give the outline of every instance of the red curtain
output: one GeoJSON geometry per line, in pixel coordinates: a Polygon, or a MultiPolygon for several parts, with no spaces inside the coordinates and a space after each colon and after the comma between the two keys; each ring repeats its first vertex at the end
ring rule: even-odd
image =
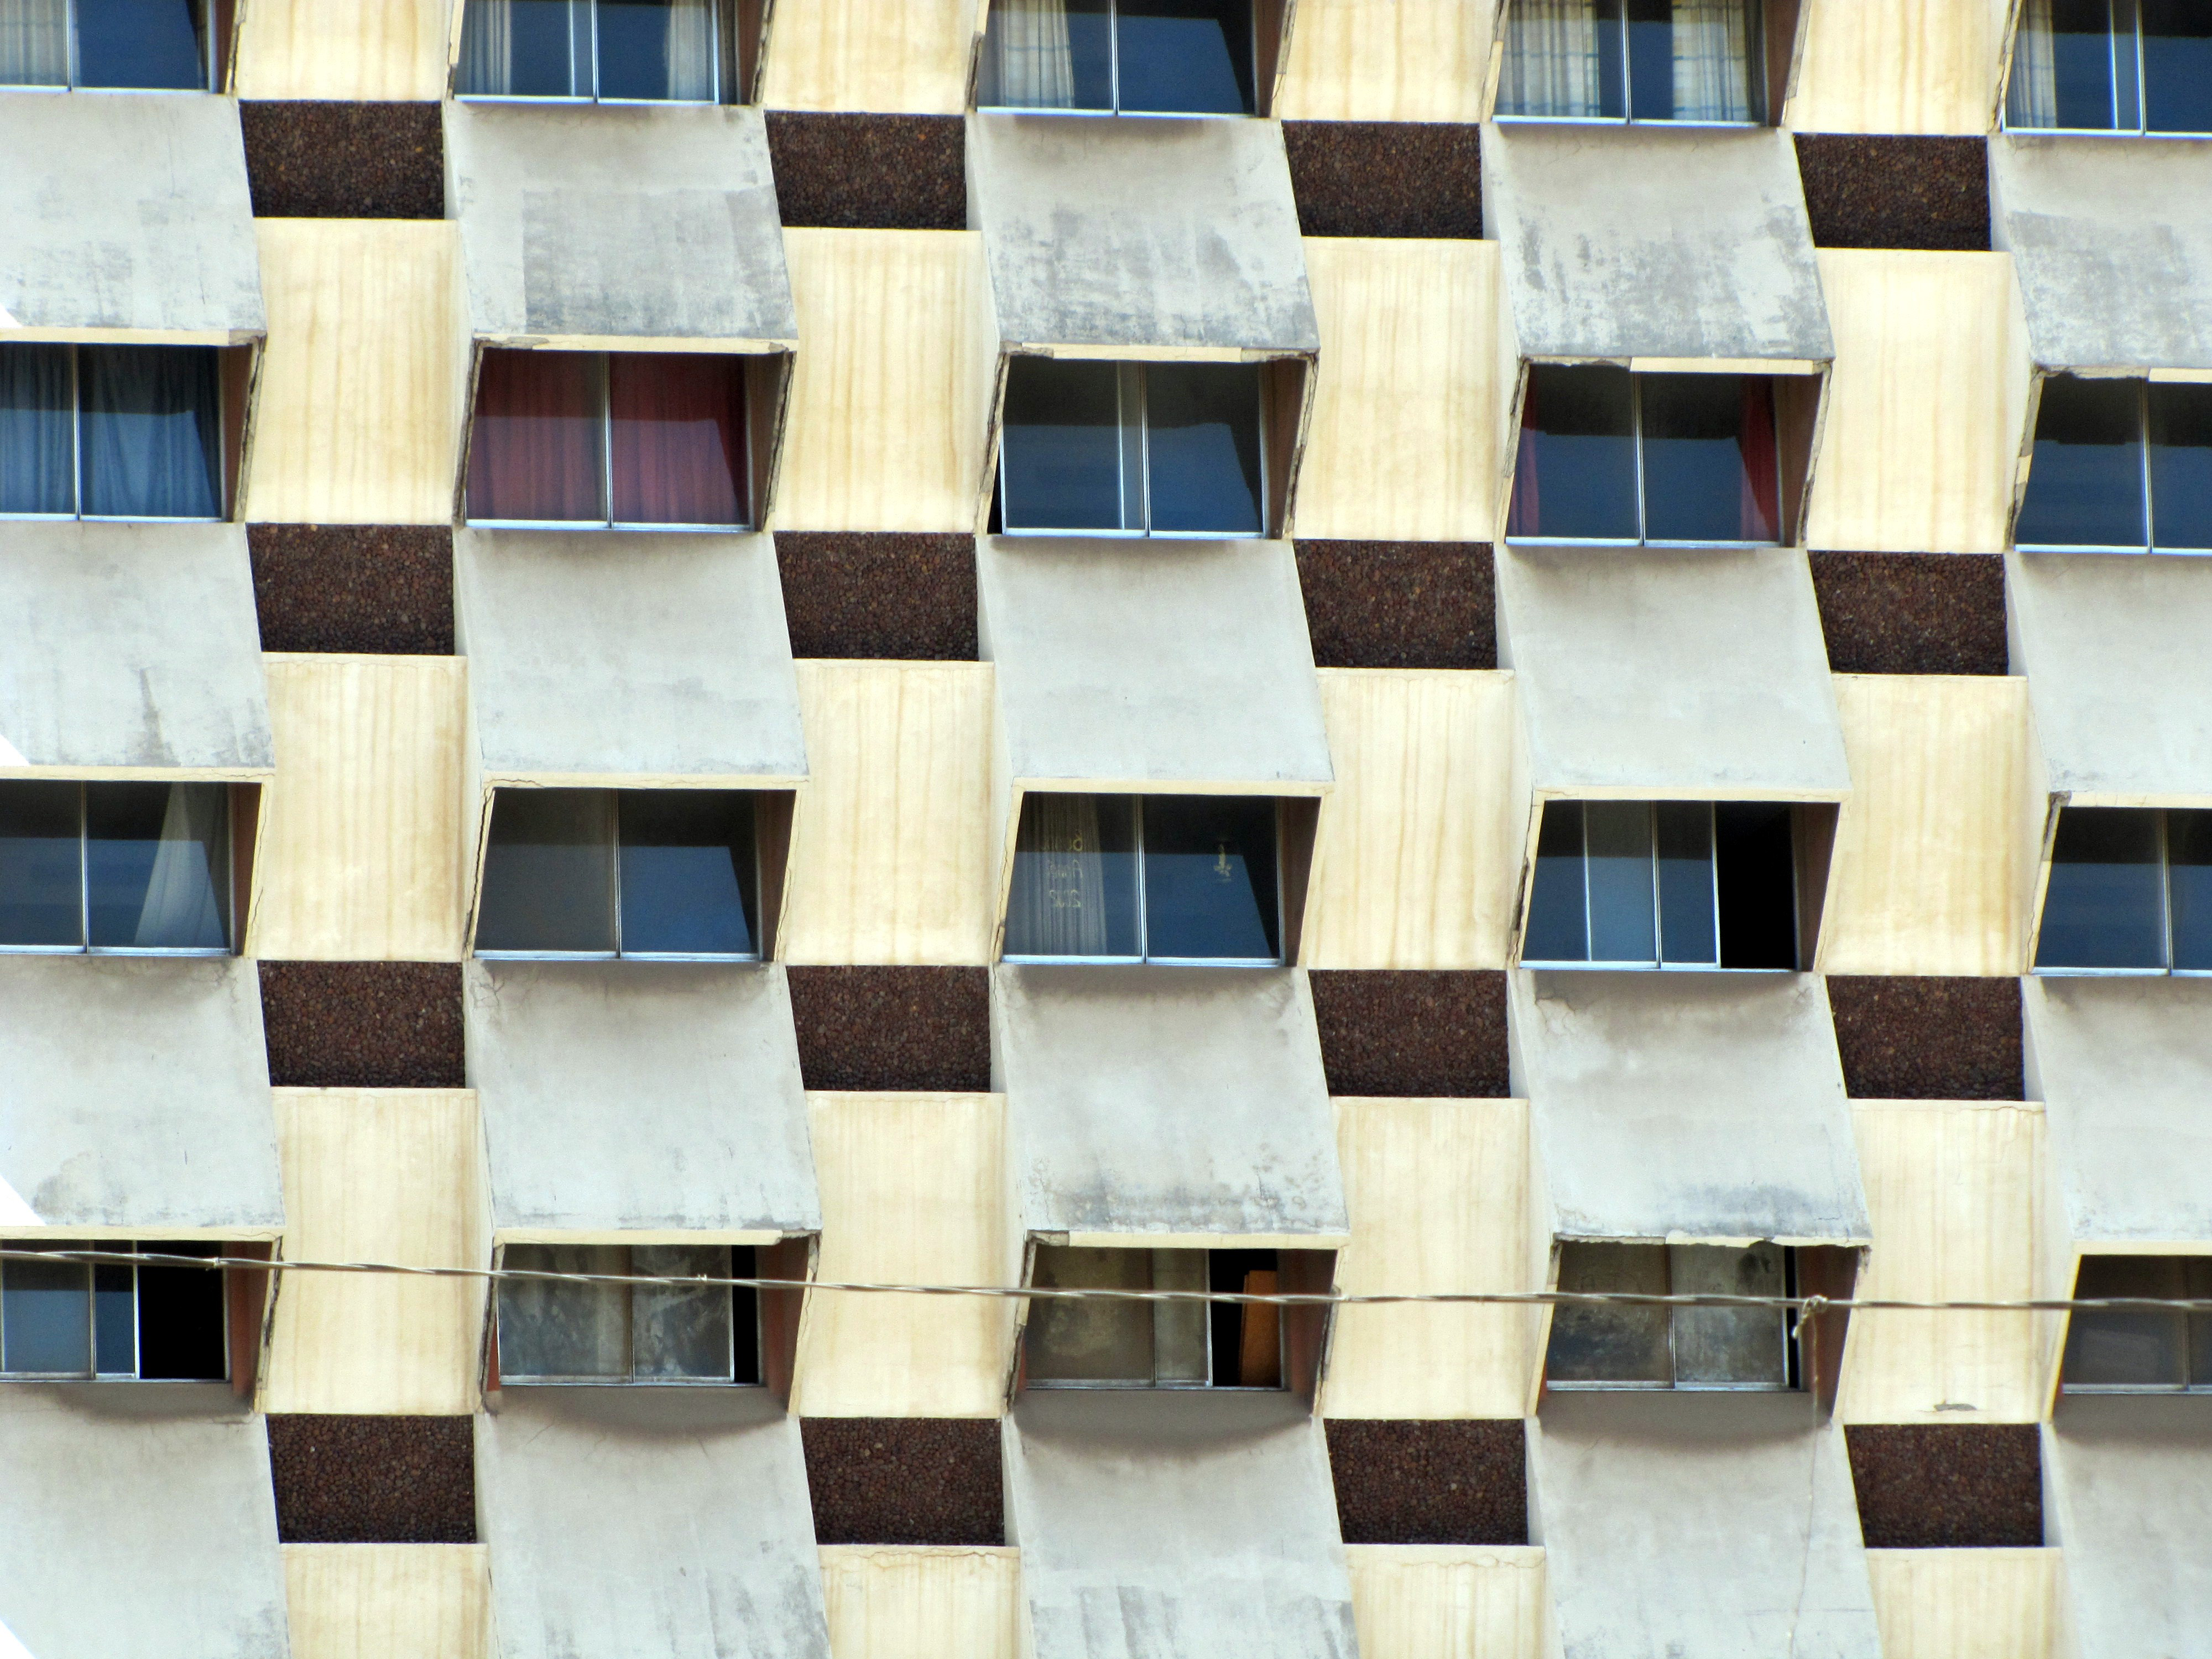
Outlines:
{"type": "Polygon", "coordinates": [[[480,371],[469,464],[468,516],[471,520],[605,521],[601,494],[601,358],[593,353],[492,349],[484,353],[480,371]]]}
{"type": "Polygon", "coordinates": [[[738,526],[747,522],[743,357],[726,355],[630,354],[609,356],[610,447],[614,522],[629,524],[738,526]]]}
{"type": "Polygon", "coordinates": [[[1743,376],[1740,443],[1743,465],[1739,539],[1753,542],[1779,542],[1778,447],[1771,381],[1765,376],[1743,376]]]}

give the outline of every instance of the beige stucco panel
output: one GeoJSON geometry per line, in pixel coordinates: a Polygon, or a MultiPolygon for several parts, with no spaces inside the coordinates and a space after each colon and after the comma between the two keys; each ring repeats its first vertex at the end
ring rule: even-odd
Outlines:
{"type": "Polygon", "coordinates": [[[1322,669],[1318,674],[1336,788],[1325,811],[1305,927],[1304,960],[1316,968],[1486,969],[1507,965],[1527,814],[1515,804],[1510,787],[1515,716],[1510,672],[1453,670],[1322,669]]]}
{"type": "Polygon", "coordinates": [[[1945,1548],[1868,1551],[1867,1559],[1885,1659],[2048,1659],[2057,1650],[2059,1628],[2058,1586],[2061,1552],[2055,1548],[1945,1548]]]}
{"type": "Polygon", "coordinates": [[[982,0],[776,0],[760,101],[769,109],[957,114],[965,107],[970,54],[982,0]]]}
{"type": "MultiPolygon", "coordinates": [[[[411,1266],[483,1267],[489,1261],[477,1098],[471,1090],[276,1090],[274,1098],[289,1220],[283,1255],[293,1261],[386,1261],[411,1266]]],[[[270,1412],[468,1415],[477,1409],[484,1290],[482,1280],[301,1273],[286,1275],[277,1300],[264,1402],[270,1412]]]]}
{"type": "Polygon", "coordinates": [[[1010,1547],[830,1546],[820,1547],[830,1646],[836,1659],[1019,1659],[1021,1648],[1020,1553],[1010,1547]]]}
{"type": "Polygon", "coordinates": [[[786,960],[798,963],[984,964],[989,961],[996,904],[988,835],[992,669],[989,664],[803,659],[794,664],[811,779],[793,840],[784,926],[786,960]]]}
{"type": "Polygon", "coordinates": [[[2038,867],[2029,826],[2039,831],[2041,815],[2032,776],[2027,680],[2019,677],[1835,676],[1833,681],[1854,792],[1841,811],[1822,930],[1820,968],[1828,974],[2012,975],[2024,971],[2038,867]]]}
{"type": "Polygon", "coordinates": [[[1474,122],[1480,119],[1494,30],[1495,0],[1297,0],[1291,49],[1278,99],[1277,113],[1287,119],[1474,122]]]}
{"type": "Polygon", "coordinates": [[[240,9],[234,90],[243,100],[438,100],[447,86],[447,13],[459,0],[249,0],[240,9]]]}
{"type": "Polygon", "coordinates": [[[1541,1654],[1546,1607],[1545,1551],[1533,1546],[1366,1546],[1346,1547],[1355,1620],[1362,1654],[1378,1659],[1536,1659],[1541,1654]]]}
{"type": "Polygon", "coordinates": [[[1989,131],[1996,101],[1999,52],[2004,32],[2000,0],[1808,0],[1800,15],[1797,75],[1785,122],[1796,131],[1841,133],[1979,135],[1989,131]]]}
{"type": "Polygon", "coordinates": [[[277,763],[276,780],[264,793],[258,853],[258,896],[248,953],[276,960],[458,960],[461,953],[459,827],[465,664],[465,659],[272,653],[264,657],[277,763]]]}
{"type": "Polygon", "coordinates": [[[488,1659],[489,1553],[483,1545],[336,1543],[281,1546],[287,1592],[291,1659],[488,1659]]]}
{"type": "Polygon", "coordinates": [[[1503,415],[1497,381],[1498,244],[1492,241],[1306,238],[1304,251],[1322,342],[1314,410],[1298,482],[1297,531],[1307,538],[1486,541],[1496,517],[1492,451],[1503,415]]]}

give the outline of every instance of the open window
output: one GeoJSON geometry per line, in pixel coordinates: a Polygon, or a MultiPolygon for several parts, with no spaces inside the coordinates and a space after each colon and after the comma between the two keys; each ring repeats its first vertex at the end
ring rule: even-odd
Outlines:
{"type": "Polygon", "coordinates": [[[456,95],[461,98],[551,101],[729,103],[749,100],[755,84],[769,0],[465,0],[453,80],[456,95]]]}
{"type": "MultiPolygon", "coordinates": [[[[258,1270],[202,1268],[160,1263],[44,1261],[19,1259],[0,1261],[0,1376],[10,1379],[225,1382],[236,1378],[246,1391],[258,1353],[266,1274],[258,1270]]],[[[266,1254],[266,1244],[9,1241],[7,1249],[211,1258],[227,1254],[266,1254]]]]}
{"type": "MultiPolygon", "coordinates": [[[[1609,1304],[1561,1304],[1553,1312],[1544,1383],[1552,1389],[1794,1390],[1806,1388],[1807,1364],[1791,1334],[1791,1313],[1780,1307],[1675,1307],[1609,1304]]],[[[1626,1293],[1648,1296],[1789,1297],[1797,1295],[1797,1250],[1771,1243],[1735,1246],[1566,1241],[1560,1246],[1559,1290],[1564,1291],[1626,1293]]]]}
{"type": "Polygon", "coordinates": [[[251,372],[251,347],[0,343],[0,517],[173,521],[222,520],[234,510],[251,372]]]}
{"type": "Polygon", "coordinates": [[[2005,126],[2011,131],[2203,135],[2212,132],[2212,12],[2199,0],[2021,0],[2005,108],[2005,126]]]}
{"type": "Polygon", "coordinates": [[[2212,385],[2053,375],[2042,382],[2029,474],[2014,530],[2014,544],[2027,550],[2212,552],[2212,385]]]}
{"type": "Polygon", "coordinates": [[[1504,0],[1500,21],[1502,41],[1495,113],[1500,121],[1662,122],[1709,125],[1753,125],[1776,123],[1788,84],[1798,9],[1797,0],[1504,0]]]}
{"type": "MultiPolygon", "coordinates": [[[[2069,1316],[2060,1385],[2066,1393],[2212,1393],[2212,1314],[2177,1310],[2076,1310],[2069,1316]]],[[[2075,1299],[2212,1300],[2212,1257],[2171,1255],[2136,1256],[2100,1255],[2081,1257],[2073,1294],[2075,1299]]]]}
{"type": "Polygon", "coordinates": [[[1268,112],[1291,4],[1285,0],[989,0],[975,81],[978,109],[1156,115],[1248,115],[1268,112]]]}
{"type": "MultiPolygon", "coordinates": [[[[593,1284],[549,1279],[502,1279],[498,1285],[491,1375],[495,1387],[551,1384],[761,1384],[764,1382],[763,1294],[744,1286],[593,1284]]],[[[754,1248],[724,1244],[512,1244],[503,1247],[500,1264],[505,1269],[550,1273],[721,1279],[762,1277],[754,1248]]]]}
{"type": "Polygon", "coordinates": [[[0,951],[64,953],[225,955],[234,951],[243,933],[258,787],[212,782],[0,781],[0,951]]]}
{"type": "Polygon", "coordinates": [[[2053,836],[2034,964],[2037,972],[2212,973],[2212,811],[2064,806],[2053,836]]]}
{"type": "Polygon", "coordinates": [[[106,90],[222,91],[227,82],[236,0],[6,0],[0,6],[0,89],[78,88],[106,90]]]}

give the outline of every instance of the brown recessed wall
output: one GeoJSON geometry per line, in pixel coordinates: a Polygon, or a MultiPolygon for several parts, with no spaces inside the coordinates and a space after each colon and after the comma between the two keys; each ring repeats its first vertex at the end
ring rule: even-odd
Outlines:
{"type": "Polygon", "coordinates": [[[801,658],[975,660],[977,655],[977,601],[974,537],[962,534],[778,532],[775,540],[793,655],[801,658]]]}
{"type": "Polygon", "coordinates": [[[403,655],[452,655],[454,650],[452,531],[444,526],[348,526],[257,524],[247,529],[263,650],[403,655]]]}
{"type": "Polygon", "coordinates": [[[996,1419],[809,1418],[802,1420],[801,1430],[818,1544],[900,1545],[995,1547],[1005,1543],[1000,1424],[996,1419]]]}
{"type": "Polygon", "coordinates": [[[279,1087],[390,1088],[458,1088],[465,1086],[460,967],[456,963],[305,962],[263,962],[258,965],[270,1082],[279,1087]]]}
{"type": "Polygon", "coordinates": [[[239,106],[252,210],[255,216],[431,219],[445,217],[441,108],[438,102],[359,102],[329,100],[242,100],[239,106]]]}
{"type": "Polygon", "coordinates": [[[1869,1548],[2039,1547],[2044,1545],[2039,1431],[2033,1424],[2013,1425],[1850,1425],[1846,1432],[1864,1544],[1869,1548]]]}
{"type": "Polygon", "coordinates": [[[2003,560],[2000,555],[1814,550],[1808,557],[1831,667],[1838,673],[2005,676],[2008,669],[2003,560]]]}
{"type": "Polygon", "coordinates": [[[1297,563],[1316,667],[1449,669],[1496,668],[1493,567],[1488,544],[1324,540],[1298,540],[1296,544],[1297,563]]]}
{"type": "Polygon", "coordinates": [[[1528,1540],[1524,1423],[1514,1420],[1328,1420],[1325,1426],[1343,1540],[1347,1544],[1524,1545],[1528,1540]]]}
{"type": "Polygon", "coordinates": [[[1990,246],[1987,147],[1982,137],[1911,135],[1796,134],[1795,142],[1814,242],[1817,246],[1944,251],[1987,251],[1990,246]]]}
{"type": "Polygon", "coordinates": [[[1474,123],[1285,121],[1283,131],[1302,234],[1325,237],[1480,239],[1482,234],[1480,130],[1474,123]]]}
{"type": "Polygon", "coordinates": [[[471,1417],[316,1415],[270,1415],[267,1425],[279,1540],[288,1543],[472,1543],[477,1540],[471,1417]]]}
{"type": "Polygon", "coordinates": [[[766,130],[782,223],[787,227],[956,230],[966,228],[965,135],[963,117],[950,115],[910,115],[772,110],[766,113],[766,130]]]}
{"type": "Polygon", "coordinates": [[[1312,970],[1310,978],[1328,1088],[1334,1097],[1506,1097],[1510,1093],[1504,973],[1499,971],[1358,970],[1312,970]]]}
{"type": "Polygon", "coordinates": [[[2020,984],[2016,978],[1829,975],[1826,981],[1848,1095],[1853,1099],[2019,1100],[2025,1098],[2020,984]]]}
{"type": "Polygon", "coordinates": [[[811,1091],[984,1092],[990,1089],[989,981],[988,969],[974,967],[792,966],[787,972],[805,1087],[811,1091]]]}

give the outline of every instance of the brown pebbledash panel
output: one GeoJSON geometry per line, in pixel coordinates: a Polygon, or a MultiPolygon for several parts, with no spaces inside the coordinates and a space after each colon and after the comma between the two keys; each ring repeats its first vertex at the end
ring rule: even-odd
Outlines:
{"type": "Polygon", "coordinates": [[[793,655],[801,658],[975,660],[978,653],[975,543],[972,535],[878,532],[778,532],[775,540],[793,655]]]}
{"type": "Polygon", "coordinates": [[[1482,228],[1479,126],[1471,123],[1285,121],[1283,131],[1301,231],[1306,236],[1337,237],[1481,239],[1482,228]]]}
{"type": "Polygon", "coordinates": [[[2001,555],[1814,550],[1808,556],[1831,668],[1839,673],[2004,676],[2008,669],[2003,562],[2001,555]]]}
{"type": "Polygon", "coordinates": [[[975,967],[793,966],[787,971],[804,1085],[816,1091],[979,1093],[990,1090],[989,980],[988,969],[975,967]]]}
{"type": "Polygon", "coordinates": [[[1347,1544],[1526,1545],[1528,1537],[1524,1423],[1514,1420],[1390,1420],[1328,1419],[1325,1425],[1343,1541],[1347,1544]]]}
{"type": "Polygon", "coordinates": [[[781,220],[786,227],[948,230],[967,228],[964,124],[959,116],[769,110],[766,128],[781,220]]]}
{"type": "Polygon", "coordinates": [[[1829,975],[1826,981],[1848,1095],[1853,1099],[2019,1100],[2025,1098],[2020,984],[2016,978],[1829,975]]]}
{"type": "Polygon", "coordinates": [[[1005,1542],[1000,1425],[994,1419],[809,1418],[800,1423],[817,1544],[998,1547],[1005,1542]]]}
{"type": "Polygon", "coordinates": [[[1510,1091],[1504,974],[1497,970],[1316,969],[1309,974],[1328,1090],[1334,1097],[1507,1097],[1510,1091]]]}
{"type": "Polygon", "coordinates": [[[1493,567],[1488,544],[1326,540],[1299,540],[1296,544],[1297,562],[1315,661],[1317,667],[1449,669],[1496,668],[1493,567]]]}
{"type": "Polygon", "coordinates": [[[452,655],[454,650],[452,531],[444,526],[329,526],[260,524],[247,526],[263,650],[273,652],[343,653],[398,655],[452,655]]]}
{"type": "Polygon", "coordinates": [[[463,1417],[313,1415],[270,1415],[267,1426],[279,1540],[287,1543],[476,1543],[477,1540],[471,1418],[463,1417]]]}
{"type": "Polygon", "coordinates": [[[1845,1432],[1864,1544],[1869,1548],[2041,1547],[2044,1540],[2039,1435],[2036,1425],[1850,1425],[1845,1432]]]}
{"type": "Polygon", "coordinates": [[[1815,246],[1942,251],[1989,251],[1990,238],[1986,142],[1977,136],[1799,134],[1794,136],[1813,238],[1815,246]]]}
{"type": "Polygon", "coordinates": [[[432,101],[244,100],[239,109],[254,216],[283,218],[440,219],[445,216],[441,110],[432,101]]]}
{"type": "Polygon", "coordinates": [[[258,965],[270,1083],[278,1087],[384,1088],[459,1088],[465,1086],[460,969],[459,963],[307,962],[263,962],[258,965]]]}

